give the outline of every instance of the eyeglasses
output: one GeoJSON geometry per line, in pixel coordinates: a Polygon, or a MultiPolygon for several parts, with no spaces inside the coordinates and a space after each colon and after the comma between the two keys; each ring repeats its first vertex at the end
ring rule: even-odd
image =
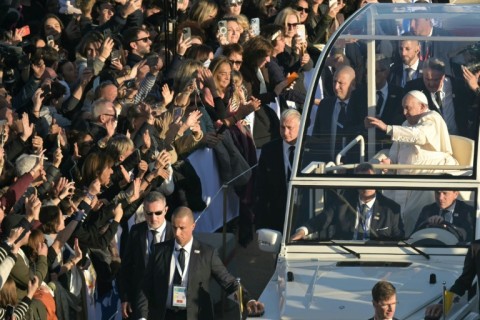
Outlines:
{"type": "Polygon", "coordinates": [[[297,27],[299,23],[287,23],[287,27],[290,28],[296,28],[297,27]]]}
{"type": "Polygon", "coordinates": [[[159,216],[163,214],[165,210],[161,210],[161,211],[150,212],[146,212],[144,213],[148,216],[156,215],[154,216],[159,216]]]}
{"type": "Polygon", "coordinates": [[[244,62],[241,60],[229,60],[232,64],[239,65],[240,65],[244,62]]]}
{"type": "Polygon", "coordinates": [[[148,36],[146,37],[135,40],[135,42],[136,42],[140,41],[147,42],[150,40],[148,36]]]}
{"type": "Polygon", "coordinates": [[[396,305],[400,303],[397,301],[392,303],[386,304],[382,304],[378,303],[377,305],[381,308],[385,310],[392,307],[396,306],[396,305]]]}
{"type": "Polygon", "coordinates": [[[230,7],[237,6],[242,6],[243,2],[244,1],[238,1],[234,2],[230,2],[229,5],[230,7]]]}
{"type": "Polygon", "coordinates": [[[115,120],[119,119],[118,118],[117,114],[104,114],[102,115],[112,116],[114,119],[115,120]]]}
{"type": "Polygon", "coordinates": [[[296,10],[300,12],[304,11],[302,12],[308,13],[308,6],[307,8],[299,6],[298,7],[297,5],[296,10]]]}

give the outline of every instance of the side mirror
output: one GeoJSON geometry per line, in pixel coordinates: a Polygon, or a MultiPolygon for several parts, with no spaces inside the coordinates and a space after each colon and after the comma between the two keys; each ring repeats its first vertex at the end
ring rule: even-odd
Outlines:
{"type": "Polygon", "coordinates": [[[278,231],[269,229],[259,229],[258,231],[257,229],[257,234],[259,249],[265,252],[274,253],[279,253],[282,237],[282,233],[278,231]]]}

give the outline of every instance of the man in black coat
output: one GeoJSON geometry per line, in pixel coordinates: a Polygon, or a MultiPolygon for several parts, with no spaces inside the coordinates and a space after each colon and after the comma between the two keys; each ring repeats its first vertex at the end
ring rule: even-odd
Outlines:
{"type": "MultiPolygon", "coordinates": [[[[317,112],[314,124],[311,142],[308,148],[315,151],[312,157],[317,161],[322,161],[326,162],[334,160],[337,153],[342,150],[344,146],[350,142],[351,136],[347,134],[347,120],[352,107],[349,103],[352,91],[355,89],[355,72],[353,68],[349,66],[341,66],[335,71],[333,83],[335,96],[326,98],[321,101],[317,112]]],[[[363,123],[363,119],[357,119],[358,124],[363,123]]]]}
{"type": "Polygon", "coordinates": [[[439,112],[442,116],[446,123],[450,134],[460,135],[466,137],[472,137],[473,112],[472,107],[475,97],[472,91],[468,89],[463,80],[459,81],[445,74],[445,62],[435,58],[433,58],[424,62],[422,79],[416,79],[407,83],[405,87],[405,92],[416,90],[423,92],[427,97],[429,109],[439,112]]]}
{"type": "Polygon", "coordinates": [[[418,40],[404,40],[399,42],[399,55],[401,60],[394,63],[391,67],[389,82],[394,85],[399,86],[403,88],[408,81],[414,80],[422,77],[423,67],[423,61],[420,61],[419,57],[420,51],[420,45],[418,40]]]}
{"type": "MultiPolygon", "coordinates": [[[[193,232],[195,225],[192,211],[186,207],[178,207],[172,215],[172,226],[174,230],[175,239],[170,240],[156,245],[152,256],[149,260],[145,273],[143,289],[139,295],[140,319],[173,319],[177,320],[190,319],[214,320],[214,313],[209,288],[210,279],[212,275],[222,288],[226,291],[227,295],[237,292],[238,286],[236,279],[227,270],[221,261],[216,250],[209,246],[200,242],[193,237],[193,232]]],[[[249,300],[247,291],[243,289],[242,302],[249,315],[260,314],[264,311],[264,305],[254,300],[249,300]]]]}
{"type": "Polygon", "coordinates": [[[269,228],[283,232],[284,221],[287,198],[287,186],[291,171],[292,164],[290,160],[293,156],[297,139],[301,116],[299,112],[294,109],[288,109],[281,114],[281,126],[280,133],[283,139],[278,139],[270,142],[263,146],[259,160],[256,177],[254,211],[256,228],[269,228]]]}
{"type": "MultiPolygon", "coordinates": [[[[341,197],[331,205],[327,206],[322,212],[311,219],[301,226],[291,238],[291,240],[300,240],[311,233],[318,232],[319,239],[363,240],[399,240],[404,239],[404,235],[403,222],[400,213],[400,205],[372,189],[347,190],[343,197],[345,200],[341,197]]],[[[373,167],[367,162],[356,167],[355,173],[360,174],[374,174],[373,167]]]]}
{"type": "MultiPolygon", "coordinates": [[[[457,279],[454,284],[449,290],[459,296],[463,296],[465,292],[470,290],[471,288],[476,290],[478,293],[478,288],[472,288],[473,281],[476,277],[480,279],[480,240],[474,240],[468,250],[465,258],[463,270],[461,275],[457,279]]],[[[443,305],[441,301],[440,303],[431,305],[426,308],[425,315],[429,317],[429,319],[438,319],[442,316],[443,310],[443,305]]]]}
{"type": "Polygon", "coordinates": [[[138,315],[138,309],[136,304],[138,295],[140,291],[148,259],[152,254],[153,245],[165,241],[173,239],[173,230],[169,221],[165,221],[165,215],[168,209],[164,195],[158,192],[150,192],[145,198],[143,203],[145,216],[146,221],[136,224],[131,228],[124,256],[122,261],[119,279],[119,291],[122,304],[122,312],[123,318],[127,318],[133,315],[138,315]]]}
{"type": "Polygon", "coordinates": [[[423,208],[416,223],[415,230],[419,230],[421,227],[434,226],[442,226],[446,221],[455,227],[459,236],[459,242],[471,242],[473,235],[473,217],[475,212],[474,208],[462,201],[457,199],[459,192],[450,190],[437,190],[435,193],[435,202],[423,208]]]}

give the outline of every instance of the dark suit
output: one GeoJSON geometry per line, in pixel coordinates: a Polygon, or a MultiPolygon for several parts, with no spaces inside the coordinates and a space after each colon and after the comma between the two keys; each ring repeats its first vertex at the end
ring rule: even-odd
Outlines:
{"type": "MultiPolygon", "coordinates": [[[[319,232],[320,239],[338,239],[349,240],[353,239],[357,214],[358,192],[347,192],[345,198],[355,211],[351,210],[347,204],[340,199],[334,204],[327,207],[319,214],[313,218],[304,225],[308,230],[309,233],[319,232]]],[[[372,208],[372,216],[370,224],[369,238],[372,240],[397,240],[404,239],[404,234],[403,223],[400,213],[400,206],[399,204],[377,192],[375,201],[372,208]]]]}
{"type": "MultiPolygon", "coordinates": [[[[404,78],[405,74],[403,66],[403,62],[400,61],[395,63],[391,66],[390,71],[389,83],[400,87],[404,87],[404,83],[406,84],[407,81],[404,82],[404,78]]],[[[418,67],[416,71],[414,72],[413,76],[413,80],[415,79],[422,78],[423,70],[422,71],[423,65],[423,61],[419,61],[418,67]]]]}
{"type": "Polygon", "coordinates": [[[254,211],[256,228],[268,228],[277,230],[283,233],[284,220],[287,197],[287,181],[284,162],[283,143],[283,139],[276,139],[264,145],[260,156],[256,176],[254,211]]]}
{"type": "MultiPolygon", "coordinates": [[[[135,225],[131,228],[124,256],[122,260],[121,268],[119,278],[119,292],[121,301],[124,302],[129,301],[133,310],[133,315],[136,315],[138,311],[136,305],[138,293],[140,292],[146,266],[145,262],[146,260],[147,243],[149,228],[147,222],[145,221],[135,225]]],[[[165,237],[165,241],[169,240],[174,238],[173,229],[170,222],[166,221],[165,237]]]]}
{"type": "MultiPolygon", "coordinates": [[[[207,320],[214,319],[214,313],[209,291],[210,278],[213,276],[222,288],[226,291],[228,295],[236,291],[236,279],[227,270],[221,261],[216,250],[209,246],[193,239],[193,241],[188,268],[187,293],[186,291],[187,303],[186,311],[187,313],[187,319],[203,319],[207,320]]],[[[168,293],[171,261],[174,248],[174,239],[155,245],[154,254],[149,260],[145,274],[143,289],[139,295],[139,306],[141,317],[152,319],[164,319],[167,307],[167,297],[168,293]]],[[[243,298],[244,303],[248,301],[248,294],[245,290],[243,298]]]]}
{"type": "MultiPolygon", "coordinates": [[[[474,279],[476,275],[480,280],[480,240],[476,240],[472,242],[472,243],[467,253],[465,258],[464,265],[462,273],[450,289],[450,291],[455,293],[460,296],[463,296],[464,293],[472,287],[474,279]]],[[[476,288],[471,288],[477,291],[479,290],[476,288]]]]}
{"type": "MultiPolygon", "coordinates": [[[[326,162],[335,160],[334,158],[338,152],[340,152],[343,147],[343,139],[347,145],[353,137],[348,132],[347,121],[343,130],[337,127],[334,150],[334,155],[333,159],[330,152],[332,143],[331,139],[332,135],[332,116],[335,109],[337,98],[333,96],[324,99],[320,102],[314,124],[311,143],[313,144],[310,149],[315,150],[315,155],[312,155],[316,161],[322,161],[326,162]]],[[[352,108],[349,101],[346,111],[346,116],[348,120],[350,111],[351,113],[352,108]]],[[[363,123],[363,119],[357,120],[363,123]]]]}
{"type": "MultiPolygon", "coordinates": [[[[362,86],[353,91],[349,104],[350,108],[348,113],[347,122],[347,127],[349,130],[353,130],[352,134],[356,135],[360,134],[367,135],[367,132],[364,126],[363,119],[368,115],[367,90],[367,86],[362,86]],[[360,124],[359,119],[362,120],[360,124]]],[[[400,125],[405,121],[405,117],[403,113],[402,101],[403,95],[403,88],[389,84],[387,97],[384,97],[385,101],[383,111],[379,118],[385,123],[391,125],[400,125]]],[[[385,132],[377,129],[376,132],[377,150],[390,147],[391,143],[391,137],[387,136],[385,132]]]]}
{"type": "MultiPolygon", "coordinates": [[[[472,121],[476,120],[472,116],[473,113],[472,106],[474,102],[474,93],[466,87],[463,81],[459,81],[449,77],[451,79],[454,110],[456,125],[460,135],[466,137],[472,137],[472,121]]],[[[429,109],[439,112],[439,111],[432,99],[430,92],[427,89],[422,78],[409,81],[405,87],[405,92],[407,93],[412,90],[418,90],[423,92],[426,96],[428,100],[429,109]]]]}
{"type": "MultiPolygon", "coordinates": [[[[457,229],[462,236],[462,238],[458,241],[464,242],[472,240],[473,234],[473,217],[475,212],[474,208],[468,205],[464,202],[460,200],[456,200],[455,205],[455,209],[453,215],[453,225],[457,227],[457,229]]],[[[421,212],[418,219],[414,230],[417,230],[419,226],[425,222],[429,218],[440,214],[440,209],[436,202],[431,204],[424,207],[421,212]]]]}

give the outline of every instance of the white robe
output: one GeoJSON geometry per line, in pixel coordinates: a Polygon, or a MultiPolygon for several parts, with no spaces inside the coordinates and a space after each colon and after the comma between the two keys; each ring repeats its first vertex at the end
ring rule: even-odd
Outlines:
{"type": "MultiPolygon", "coordinates": [[[[435,111],[427,111],[419,120],[417,124],[411,126],[407,121],[401,126],[393,126],[391,133],[393,143],[390,152],[389,156],[393,163],[404,164],[431,165],[458,165],[457,161],[452,155],[453,153],[447,126],[440,114],[435,111]]],[[[404,224],[405,234],[410,235],[416,223],[421,210],[424,206],[433,202],[434,198],[433,191],[409,190],[386,190],[384,194],[400,204],[404,224]]],[[[447,171],[441,170],[416,170],[406,169],[404,170],[397,170],[397,174],[440,174],[447,171]]]]}

